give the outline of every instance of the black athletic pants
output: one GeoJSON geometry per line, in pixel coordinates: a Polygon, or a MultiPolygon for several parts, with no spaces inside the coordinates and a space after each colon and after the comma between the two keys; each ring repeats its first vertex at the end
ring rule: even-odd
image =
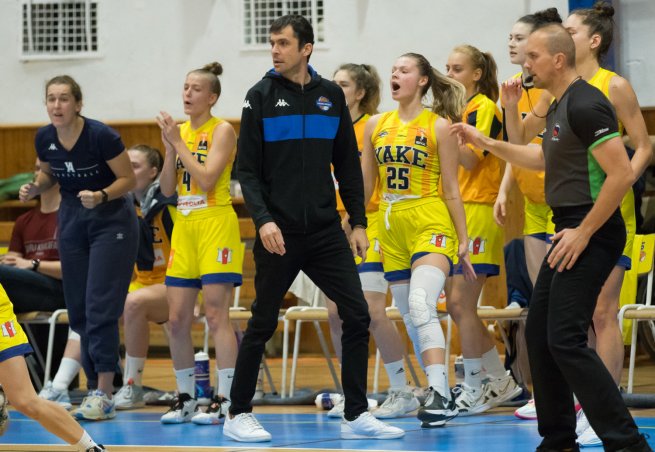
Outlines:
{"type": "MultiPolygon", "coordinates": [[[[544,259],[532,296],[527,321],[526,335],[540,435],[544,438],[541,447],[557,450],[574,447],[576,419],[574,408],[573,393],[577,396],[591,425],[601,439],[606,450],[615,450],[639,442],[639,432],[622,399],[619,391],[609,372],[594,350],[587,346],[587,334],[601,288],[618,260],[624,247],[626,234],[624,223],[618,211],[592,236],[588,245],[571,270],[560,272],[551,268],[544,259]]],[[[592,206],[553,208],[553,218],[557,231],[578,226],[592,206]]]]}
{"type": "Polygon", "coordinates": [[[345,396],[345,418],[352,419],[367,410],[366,388],[367,380],[369,328],[370,319],[360,280],[348,242],[338,223],[322,231],[306,234],[284,234],[286,254],[282,256],[267,252],[258,235],[253,248],[256,267],[255,283],[256,299],[252,307],[252,315],[240,346],[231,393],[231,413],[235,415],[252,411],[251,401],[255,392],[260,363],[266,342],[271,338],[277,327],[280,306],[285,294],[300,270],[304,271],[321,290],[337,304],[339,315],[343,321],[342,350],[342,380],[345,396]]]}

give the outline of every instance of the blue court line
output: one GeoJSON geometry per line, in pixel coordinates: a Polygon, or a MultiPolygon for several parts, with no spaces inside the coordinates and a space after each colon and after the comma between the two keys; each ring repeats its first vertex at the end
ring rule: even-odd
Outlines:
{"type": "MultiPolygon", "coordinates": [[[[177,447],[183,449],[198,447],[217,447],[233,449],[291,448],[309,450],[334,450],[353,449],[369,451],[432,451],[447,452],[452,451],[519,452],[534,450],[540,441],[535,421],[519,420],[510,415],[487,414],[479,416],[457,418],[449,422],[446,427],[435,429],[421,429],[418,420],[412,416],[391,420],[391,424],[407,430],[404,438],[395,440],[343,440],[339,438],[340,420],[328,418],[324,411],[313,414],[258,414],[257,417],[264,427],[272,433],[274,439],[269,443],[239,443],[222,436],[222,426],[198,426],[190,423],[178,425],[162,425],[159,420],[161,413],[119,412],[114,420],[98,422],[83,422],[83,426],[95,440],[107,445],[131,446],[138,450],[139,446],[177,447]]],[[[64,443],[33,421],[12,410],[9,430],[0,439],[0,446],[14,444],[37,444],[48,445],[64,443]]],[[[655,429],[655,418],[636,418],[637,424],[644,430],[655,429]]],[[[648,442],[655,446],[655,437],[648,442]]]]}

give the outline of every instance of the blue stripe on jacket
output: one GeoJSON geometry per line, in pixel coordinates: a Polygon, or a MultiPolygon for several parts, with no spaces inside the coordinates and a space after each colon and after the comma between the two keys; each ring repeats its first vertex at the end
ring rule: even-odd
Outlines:
{"type": "Polygon", "coordinates": [[[334,139],[337,133],[340,118],[337,116],[315,115],[305,115],[304,120],[305,130],[303,135],[303,115],[288,115],[268,118],[263,118],[264,138],[264,142],[272,142],[305,138],[314,139],[334,139]]]}

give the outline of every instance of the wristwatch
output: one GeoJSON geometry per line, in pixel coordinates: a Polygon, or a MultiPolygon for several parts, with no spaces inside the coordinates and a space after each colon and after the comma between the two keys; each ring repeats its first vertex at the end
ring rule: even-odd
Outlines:
{"type": "Polygon", "coordinates": [[[106,203],[108,200],[108,196],[107,192],[103,189],[100,190],[101,194],[101,203],[106,203]]]}
{"type": "Polygon", "coordinates": [[[32,262],[32,271],[35,271],[35,273],[38,269],[41,261],[39,260],[41,259],[32,259],[31,264],[32,262]]]}

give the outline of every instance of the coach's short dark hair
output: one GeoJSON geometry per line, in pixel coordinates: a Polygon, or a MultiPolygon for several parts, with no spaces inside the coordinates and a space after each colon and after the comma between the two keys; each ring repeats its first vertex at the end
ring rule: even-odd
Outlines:
{"type": "Polygon", "coordinates": [[[271,25],[269,31],[271,33],[278,33],[287,26],[291,26],[295,36],[299,42],[299,50],[307,43],[314,44],[314,34],[313,29],[309,21],[303,16],[295,14],[291,14],[277,18],[271,25]]]}
{"type": "Polygon", "coordinates": [[[548,51],[552,56],[561,52],[565,56],[568,68],[575,67],[576,57],[575,44],[569,32],[560,24],[553,23],[549,23],[541,26],[536,26],[531,33],[540,32],[545,33],[547,37],[546,44],[548,51]]]}

